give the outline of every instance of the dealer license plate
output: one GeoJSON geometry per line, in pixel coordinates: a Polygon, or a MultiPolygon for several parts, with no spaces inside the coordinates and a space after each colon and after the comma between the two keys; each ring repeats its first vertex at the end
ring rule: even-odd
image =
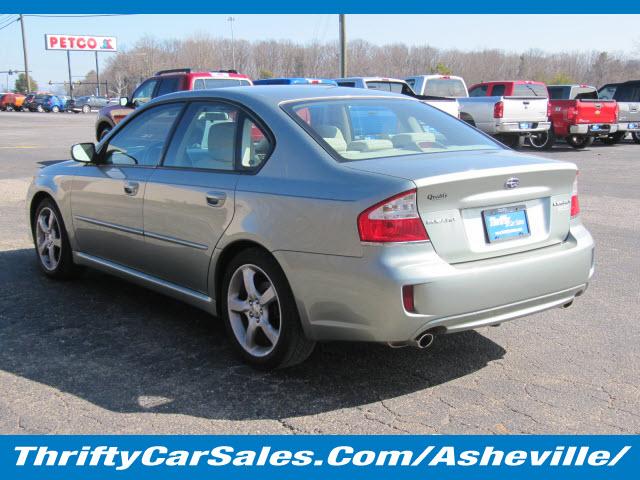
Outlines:
{"type": "Polygon", "coordinates": [[[526,209],[525,205],[520,205],[483,211],[482,214],[486,233],[489,243],[521,238],[529,236],[530,234],[526,209]]]}

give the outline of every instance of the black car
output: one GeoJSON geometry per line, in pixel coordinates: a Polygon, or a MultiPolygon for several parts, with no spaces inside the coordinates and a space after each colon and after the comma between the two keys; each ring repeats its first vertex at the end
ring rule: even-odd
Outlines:
{"type": "Polygon", "coordinates": [[[100,109],[108,104],[108,98],[101,96],[96,96],[93,95],[89,96],[84,96],[78,97],[74,99],[69,101],[68,109],[76,113],[82,112],[83,113],[89,113],[93,110],[100,109]]]}

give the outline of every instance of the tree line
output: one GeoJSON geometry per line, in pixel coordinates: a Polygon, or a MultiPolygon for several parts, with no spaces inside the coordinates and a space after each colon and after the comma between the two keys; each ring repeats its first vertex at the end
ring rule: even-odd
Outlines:
{"type": "MultiPolygon", "coordinates": [[[[582,83],[598,86],[608,83],[640,78],[640,56],[627,56],[620,53],[601,51],[569,52],[549,52],[533,49],[520,53],[494,49],[467,51],[456,49],[442,49],[427,45],[411,46],[400,43],[376,45],[364,40],[353,40],[348,43],[348,74],[355,76],[375,76],[403,77],[411,75],[436,73],[460,75],[470,84],[482,81],[505,79],[525,79],[542,81],[549,84],[582,83]]],[[[161,69],[189,67],[199,70],[229,69],[235,67],[239,72],[248,74],[253,79],[275,76],[294,77],[319,77],[334,78],[339,76],[339,46],[337,42],[313,42],[304,44],[286,40],[274,40],[256,41],[236,40],[232,46],[231,40],[199,34],[180,40],[162,40],[149,36],[143,37],[130,48],[109,57],[101,74],[101,81],[108,81],[109,96],[128,95],[144,79],[161,69]]],[[[86,81],[95,81],[95,72],[88,72],[86,81]]]]}

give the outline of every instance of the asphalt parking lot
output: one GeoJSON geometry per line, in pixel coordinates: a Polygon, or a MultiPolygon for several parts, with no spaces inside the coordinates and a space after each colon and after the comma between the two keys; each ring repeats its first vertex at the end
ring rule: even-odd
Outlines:
{"type": "Polygon", "coordinates": [[[18,113],[0,113],[0,433],[579,433],[640,433],[640,205],[640,145],[628,143],[610,147],[596,145],[582,152],[561,145],[542,155],[575,162],[580,167],[580,197],[583,219],[597,241],[597,271],[589,290],[568,310],[554,310],[492,328],[440,337],[429,350],[392,349],[379,345],[333,343],[321,345],[307,363],[276,373],[258,373],[236,360],[219,321],[184,304],[91,270],[74,282],[57,283],[40,276],[27,230],[24,199],[29,180],[39,167],[67,158],[71,143],[93,140],[93,115],[18,113]]]}

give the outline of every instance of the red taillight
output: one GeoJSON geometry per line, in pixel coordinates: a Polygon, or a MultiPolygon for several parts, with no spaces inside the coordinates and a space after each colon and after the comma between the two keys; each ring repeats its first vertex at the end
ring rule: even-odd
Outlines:
{"type": "Polygon", "coordinates": [[[501,100],[494,105],[494,109],[493,116],[495,118],[502,118],[504,114],[504,104],[501,100]]]}
{"type": "Polygon", "coordinates": [[[381,243],[425,241],[430,240],[417,210],[417,191],[413,189],[386,199],[362,212],[358,217],[358,229],[361,241],[381,243]]]}
{"type": "Polygon", "coordinates": [[[580,209],[578,195],[578,176],[577,172],[573,183],[571,201],[571,208],[570,212],[571,218],[575,218],[580,213],[580,209]]]}
{"type": "Polygon", "coordinates": [[[402,288],[402,296],[404,309],[408,312],[415,313],[414,296],[414,290],[413,285],[404,285],[402,288]]]}
{"type": "Polygon", "coordinates": [[[576,120],[577,114],[577,109],[573,107],[569,107],[567,110],[567,119],[569,122],[573,122],[576,120]]]}

